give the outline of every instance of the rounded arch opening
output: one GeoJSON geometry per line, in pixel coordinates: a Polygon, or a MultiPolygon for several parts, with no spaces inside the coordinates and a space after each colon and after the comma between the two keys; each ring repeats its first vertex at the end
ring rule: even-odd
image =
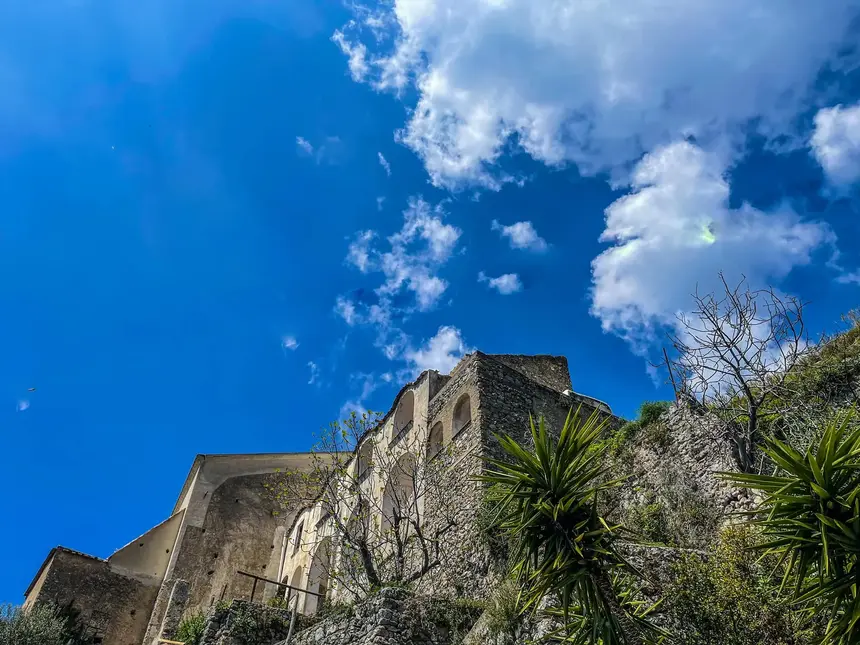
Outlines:
{"type": "Polygon", "coordinates": [[[322,605],[328,592],[330,567],[332,560],[332,543],[331,538],[325,538],[319,544],[316,549],[309,569],[307,590],[312,593],[306,593],[305,606],[305,614],[311,614],[316,613],[322,605]]]}
{"type": "Polygon", "coordinates": [[[453,416],[453,421],[452,436],[456,435],[471,424],[471,403],[469,394],[465,394],[460,397],[455,406],[453,416]]]}
{"type": "Polygon", "coordinates": [[[373,444],[372,439],[368,438],[359,447],[357,461],[357,477],[359,482],[363,481],[370,475],[372,468],[373,444]]]}
{"type": "Polygon", "coordinates": [[[392,528],[400,521],[414,513],[416,501],[415,479],[416,461],[413,455],[408,453],[401,456],[396,462],[391,472],[383,492],[381,526],[383,532],[392,528]]]}
{"type": "Polygon", "coordinates": [[[286,591],[286,598],[292,598],[298,594],[296,608],[299,612],[303,611],[304,596],[307,595],[299,591],[304,589],[304,569],[302,565],[298,565],[294,571],[289,583],[290,587],[286,591]]]}
{"type": "Polygon", "coordinates": [[[444,428],[441,421],[433,425],[428,436],[427,455],[427,460],[432,460],[442,452],[444,444],[444,428]]]}
{"type": "Polygon", "coordinates": [[[407,435],[412,428],[414,416],[414,392],[408,389],[401,397],[395,413],[393,426],[392,443],[397,442],[407,435]]]}

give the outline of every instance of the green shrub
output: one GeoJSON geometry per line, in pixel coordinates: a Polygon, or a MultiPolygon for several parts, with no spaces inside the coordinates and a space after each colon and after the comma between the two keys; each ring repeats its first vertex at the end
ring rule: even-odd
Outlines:
{"type": "Polygon", "coordinates": [[[10,605],[0,606],[0,645],[89,645],[95,641],[81,621],[79,611],[70,605],[59,607],[47,604],[38,604],[27,610],[10,605]]]}
{"type": "Polygon", "coordinates": [[[665,593],[665,607],[672,620],[677,642],[684,645],[807,645],[822,635],[821,627],[806,610],[793,608],[779,593],[780,579],[772,575],[778,564],[774,558],[761,559],[753,549],[759,537],[748,526],[731,526],[722,531],[719,541],[706,556],[686,554],[673,566],[674,578],[665,593]]]}
{"type": "Polygon", "coordinates": [[[204,613],[199,611],[190,614],[181,621],[176,633],[176,640],[184,642],[187,645],[198,645],[202,637],[205,627],[206,621],[206,617],[204,613]]]}
{"type": "Polygon", "coordinates": [[[490,636],[495,638],[506,635],[513,638],[520,623],[521,615],[519,603],[520,588],[513,579],[507,578],[495,589],[486,605],[484,614],[485,625],[490,636]]]}
{"type": "Polygon", "coordinates": [[[231,634],[238,645],[258,645],[262,642],[272,642],[283,639],[288,632],[290,617],[273,609],[269,609],[243,602],[234,602],[231,607],[230,628],[231,634]]]}
{"type": "Polygon", "coordinates": [[[646,541],[664,543],[670,543],[672,539],[669,528],[669,519],[667,515],[667,510],[662,502],[652,497],[649,501],[631,505],[627,510],[623,523],[625,527],[638,534],[646,541]]]}
{"type": "Polygon", "coordinates": [[[639,413],[639,417],[640,424],[644,427],[652,424],[658,421],[661,415],[671,407],[672,403],[669,401],[652,401],[650,402],[645,402],[640,406],[639,413]]]}
{"type": "Polygon", "coordinates": [[[484,604],[474,599],[462,598],[452,599],[445,597],[431,597],[422,601],[419,606],[421,619],[425,626],[433,625],[437,627],[442,627],[448,636],[447,641],[452,645],[459,645],[474,625],[484,608],[484,604]]]}
{"type": "Polygon", "coordinates": [[[266,601],[266,605],[273,608],[282,609],[290,609],[287,601],[285,597],[280,595],[278,595],[271,598],[266,601]]]}

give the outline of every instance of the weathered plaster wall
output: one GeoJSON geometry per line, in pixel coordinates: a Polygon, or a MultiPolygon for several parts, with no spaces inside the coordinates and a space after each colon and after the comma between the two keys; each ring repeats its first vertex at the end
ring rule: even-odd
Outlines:
{"type": "Polygon", "coordinates": [[[159,579],[163,579],[172,554],[178,532],[185,511],[180,511],[127,545],[114,553],[107,559],[115,568],[127,570],[132,573],[145,575],[159,579]]]}
{"type": "MultiPolygon", "coordinates": [[[[184,512],[177,539],[161,588],[150,616],[144,645],[151,645],[159,637],[173,587],[177,580],[185,580],[189,585],[188,611],[203,610],[220,598],[249,597],[253,581],[235,573],[239,569],[265,577],[273,577],[278,574],[273,564],[272,552],[281,550],[281,542],[276,540],[276,528],[292,518],[273,514],[280,510],[266,493],[263,484],[267,476],[276,470],[302,470],[308,467],[311,458],[305,454],[263,454],[259,455],[215,455],[198,457],[176,507],[184,512]]],[[[261,595],[264,585],[259,584],[256,592],[261,595]]]]}
{"type": "MultiPolygon", "coordinates": [[[[250,578],[236,575],[237,570],[264,576],[273,551],[281,546],[274,543],[275,531],[282,519],[275,514],[278,509],[275,503],[267,497],[264,487],[265,474],[230,478],[214,491],[202,527],[188,526],[179,545],[180,554],[171,576],[175,579],[187,580],[190,590],[188,611],[203,610],[222,596],[228,599],[250,597],[253,582],[250,578]]],[[[258,584],[258,592],[262,592],[263,586],[258,584]]]]}
{"type": "Polygon", "coordinates": [[[115,570],[107,561],[64,549],[59,548],[54,550],[51,560],[27,598],[28,605],[43,602],[51,602],[62,605],[72,602],[80,611],[83,621],[103,635],[103,645],[139,645],[146,629],[148,614],[143,608],[151,607],[158,590],[158,581],[133,578],[115,570]]]}

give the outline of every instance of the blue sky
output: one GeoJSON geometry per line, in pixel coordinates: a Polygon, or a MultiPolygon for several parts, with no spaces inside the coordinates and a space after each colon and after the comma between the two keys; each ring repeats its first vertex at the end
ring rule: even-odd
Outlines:
{"type": "Polygon", "coordinates": [[[352,407],[385,408],[400,385],[423,367],[448,368],[465,351],[563,354],[569,358],[574,388],[631,417],[641,401],[669,396],[647,375],[645,362],[697,284],[708,289],[719,270],[810,300],[808,321],[814,333],[839,329],[839,315],[860,301],[860,76],[855,41],[860,2],[811,3],[767,0],[671,0],[677,11],[653,12],[641,1],[530,3],[523,0],[402,0],[382,5],[224,0],[201,2],[67,0],[0,6],[0,425],[4,432],[0,466],[7,529],[0,533],[0,601],[17,602],[45,555],[57,543],[103,557],[166,517],[195,453],[296,451],[311,447],[313,431],[352,407]]]}

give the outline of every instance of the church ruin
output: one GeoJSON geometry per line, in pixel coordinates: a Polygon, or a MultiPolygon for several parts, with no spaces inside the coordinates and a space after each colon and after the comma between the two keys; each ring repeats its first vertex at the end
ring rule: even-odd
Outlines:
{"type": "MultiPolygon", "coordinates": [[[[265,602],[278,595],[291,600],[300,613],[314,614],[323,600],[343,598],[350,592],[330,579],[329,571],[346,557],[337,537],[330,508],[320,501],[285,513],[267,491],[266,482],[276,472],[310,472],[316,459],[312,453],[197,455],[171,513],[166,519],[104,560],[63,547],[56,547],[49,554],[25,593],[25,607],[40,602],[73,603],[105,645],[155,645],[173,635],[184,615],[205,610],[221,600],[243,599],[265,602]]],[[[337,495],[369,501],[368,530],[387,531],[416,470],[446,460],[442,495],[421,500],[422,526],[438,524],[442,515],[451,518],[443,539],[450,548],[443,564],[429,572],[423,584],[481,594],[490,575],[486,546],[477,539],[477,516],[483,500],[483,486],[474,479],[498,448],[494,436],[502,433],[521,438],[528,432],[529,416],[543,416],[551,426],[560,427],[572,407],[612,415],[605,403],[572,392],[566,358],[549,356],[488,355],[477,351],[464,357],[447,376],[430,369],[402,388],[379,424],[361,437],[348,464],[350,486],[336,485],[337,495]],[[373,468],[371,448],[384,451],[396,468],[373,468]]]]}

